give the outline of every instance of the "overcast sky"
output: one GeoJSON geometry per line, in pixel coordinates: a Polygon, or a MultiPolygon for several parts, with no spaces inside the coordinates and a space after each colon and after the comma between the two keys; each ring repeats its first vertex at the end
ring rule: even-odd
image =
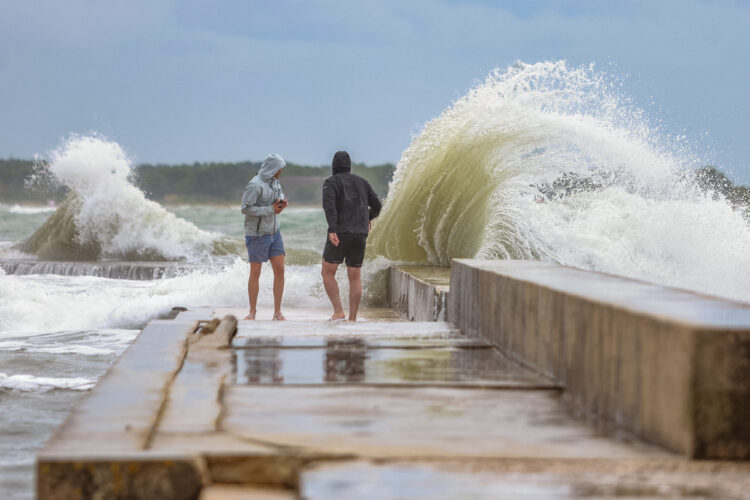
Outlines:
{"type": "Polygon", "coordinates": [[[258,160],[272,150],[297,163],[325,164],[336,149],[348,148],[354,160],[370,163],[395,162],[421,126],[486,77],[492,69],[514,63],[566,59],[572,66],[595,63],[600,70],[625,78],[625,91],[670,133],[687,135],[697,154],[723,167],[745,183],[750,180],[750,0],[517,0],[395,0],[295,1],[201,0],[171,1],[145,0],[0,0],[0,157],[28,157],[49,151],[70,133],[100,132],[120,144],[140,162],[173,162],[258,160]]]}

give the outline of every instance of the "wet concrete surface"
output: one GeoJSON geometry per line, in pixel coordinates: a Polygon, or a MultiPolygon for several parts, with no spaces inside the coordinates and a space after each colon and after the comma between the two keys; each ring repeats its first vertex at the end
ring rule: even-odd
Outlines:
{"type": "Polygon", "coordinates": [[[363,338],[354,338],[350,335],[336,332],[329,335],[309,335],[297,337],[273,336],[240,337],[234,340],[234,349],[281,348],[327,348],[332,342],[336,342],[339,349],[429,349],[454,347],[469,348],[485,348],[494,347],[489,343],[480,339],[456,335],[425,337],[395,337],[388,334],[370,334],[363,338]]]}
{"type": "Polygon", "coordinates": [[[558,390],[470,390],[450,388],[404,388],[363,386],[339,387],[231,386],[225,388],[226,413],[221,421],[223,430],[252,441],[272,442],[275,446],[292,447],[319,452],[374,457],[586,457],[670,457],[667,453],[640,443],[627,443],[597,436],[594,430],[566,415],[558,390]]]}
{"type": "Polygon", "coordinates": [[[413,384],[432,385],[464,385],[468,387],[525,387],[554,388],[558,386],[541,376],[521,367],[507,359],[492,347],[478,348],[437,348],[403,349],[391,347],[385,348],[367,344],[363,339],[327,339],[325,347],[304,349],[260,347],[252,349],[245,343],[243,349],[235,349],[236,383],[245,385],[266,384],[382,384],[405,385],[413,384]]]}
{"type": "MultiPolygon", "coordinates": [[[[705,472],[694,489],[658,490],[660,476],[647,471],[663,469],[666,486],[680,484],[669,474],[691,462],[639,441],[607,438],[567,413],[559,386],[507,359],[483,341],[465,337],[447,322],[400,322],[387,310],[365,311],[361,323],[328,322],[321,310],[287,310],[288,322],[240,321],[231,346],[196,338],[197,322],[229,314],[241,315],[246,311],[228,308],[205,308],[182,312],[173,320],[153,321],[67,421],[39,457],[41,498],[65,498],[55,493],[88,490],[106,495],[114,481],[128,496],[144,483],[143,471],[149,471],[147,491],[187,491],[184,496],[167,496],[163,498],[193,498],[201,484],[203,499],[233,498],[252,491],[275,498],[410,499],[435,498],[629,498],[621,492],[644,498],[702,493],[700,480],[712,485],[705,472]],[[640,474],[648,486],[639,490],[628,489],[640,474]],[[625,462],[637,464],[632,474],[618,472],[625,462]]],[[[721,477],[744,485],[749,477],[720,467],[721,477]]],[[[264,309],[258,317],[271,316],[264,309]]]]}
{"type": "Polygon", "coordinates": [[[569,460],[564,462],[549,460],[488,461],[376,463],[361,461],[338,464],[325,464],[312,467],[303,473],[301,496],[307,500],[342,500],[355,498],[359,500],[455,500],[459,499],[484,500],[572,500],[576,499],[597,500],[611,499],[624,500],[653,500],[667,498],[701,500],[738,500],[747,498],[749,465],[724,463],[717,467],[701,463],[684,462],[677,465],[671,461],[587,460],[569,460]]]}
{"type": "Polygon", "coordinates": [[[413,277],[419,280],[429,284],[435,287],[447,287],[450,283],[450,275],[451,271],[450,267],[417,266],[398,266],[398,268],[413,277]]]}
{"type": "Polygon", "coordinates": [[[732,330],[746,330],[750,328],[750,304],[668,287],[618,276],[601,273],[584,271],[551,263],[532,261],[488,261],[464,259],[465,264],[478,266],[485,270],[499,270],[507,276],[520,280],[531,281],[545,287],[601,303],[605,303],[616,308],[635,311],[672,322],[679,322],[699,327],[732,330]]]}

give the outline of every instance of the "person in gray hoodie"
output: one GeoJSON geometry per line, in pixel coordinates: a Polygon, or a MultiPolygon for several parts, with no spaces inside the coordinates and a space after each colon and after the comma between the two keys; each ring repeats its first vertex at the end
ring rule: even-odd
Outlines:
{"type": "Polygon", "coordinates": [[[284,265],[285,251],[279,223],[278,215],[289,205],[278,181],[282,168],[287,164],[279,154],[269,154],[263,161],[258,173],[245,187],[241,204],[241,211],[245,216],[244,224],[246,245],[250,264],[250,273],[248,283],[248,292],[250,308],[249,314],[243,319],[255,320],[260,277],[262,264],[270,260],[274,276],[273,288],[274,302],[274,320],[285,320],[280,310],[284,287],[284,265]]]}

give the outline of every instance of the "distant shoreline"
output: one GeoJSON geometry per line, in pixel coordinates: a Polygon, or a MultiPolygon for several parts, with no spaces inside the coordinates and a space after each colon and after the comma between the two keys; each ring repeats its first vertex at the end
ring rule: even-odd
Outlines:
{"type": "MultiPolygon", "coordinates": [[[[197,204],[222,206],[238,204],[245,185],[258,171],[260,162],[243,162],[239,163],[203,163],[176,165],[137,165],[132,168],[132,181],[149,199],[164,205],[197,204]]],[[[48,200],[61,203],[68,191],[64,186],[37,185],[28,190],[26,182],[34,173],[34,162],[30,160],[0,159],[0,203],[38,204],[45,205],[48,200]]],[[[282,173],[281,182],[285,193],[292,202],[298,201],[299,206],[317,206],[320,202],[323,181],[331,175],[330,167],[297,165],[289,162],[282,173]]],[[[373,165],[353,164],[352,172],[366,179],[381,197],[385,197],[395,169],[393,164],[373,165]]]]}
{"type": "MultiPolygon", "coordinates": [[[[185,206],[203,206],[219,208],[238,208],[240,203],[218,202],[206,202],[196,201],[190,202],[187,201],[183,202],[159,202],[164,208],[179,208],[185,206]]],[[[23,209],[54,209],[58,208],[59,204],[51,205],[43,203],[33,202],[20,202],[0,200],[0,207],[11,209],[17,207],[23,209]]],[[[309,209],[322,209],[322,205],[310,204],[296,204],[292,201],[288,209],[296,209],[300,208],[309,209]]]]}

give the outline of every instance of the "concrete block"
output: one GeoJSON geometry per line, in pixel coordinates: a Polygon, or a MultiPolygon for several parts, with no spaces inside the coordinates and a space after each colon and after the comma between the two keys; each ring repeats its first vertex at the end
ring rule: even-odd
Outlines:
{"type": "Polygon", "coordinates": [[[513,359],[563,384],[565,397],[573,411],[605,432],[633,434],[693,458],[750,459],[750,342],[750,305],[599,273],[590,272],[542,262],[454,260],[447,314],[455,325],[467,334],[487,339],[513,359]]]}
{"type": "Polygon", "coordinates": [[[388,296],[389,306],[396,310],[410,321],[445,321],[445,305],[448,292],[448,268],[440,268],[412,266],[390,267],[388,285],[388,296]]]}
{"type": "Polygon", "coordinates": [[[183,457],[150,457],[145,455],[126,457],[121,455],[111,457],[50,460],[46,460],[37,468],[37,498],[41,500],[85,500],[96,498],[119,500],[149,499],[172,500],[191,500],[197,497],[203,485],[203,475],[201,463],[195,460],[183,457]]]}

